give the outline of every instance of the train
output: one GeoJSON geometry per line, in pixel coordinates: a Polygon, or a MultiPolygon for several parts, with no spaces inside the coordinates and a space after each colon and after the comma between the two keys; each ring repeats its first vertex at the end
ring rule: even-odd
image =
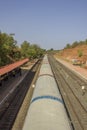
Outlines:
{"type": "Polygon", "coordinates": [[[34,90],[33,95],[31,99],[30,105],[28,110],[27,113],[22,130],[72,130],[72,127],[68,116],[65,108],[63,100],[60,93],[58,89],[58,85],[57,84],[54,76],[49,62],[48,57],[46,54],[43,59],[38,77],[36,81],[34,90]]]}

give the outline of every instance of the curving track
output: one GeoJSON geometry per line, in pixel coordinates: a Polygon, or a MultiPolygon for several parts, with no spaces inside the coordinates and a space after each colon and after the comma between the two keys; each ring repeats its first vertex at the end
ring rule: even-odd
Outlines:
{"type": "Polygon", "coordinates": [[[26,94],[33,79],[39,65],[40,65],[40,61],[41,60],[37,61],[37,63],[33,66],[24,79],[17,87],[13,92],[11,96],[10,95],[10,99],[6,102],[8,102],[8,106],[0,116],[0,130],[11,130],[13,124],[15,120],[17,114],[23,101],[26,94]]]}
{"type": "Polygon", "coordinates": [[[75,130],[86,130],[87,128],[87,104],[82,96],[81,87],[81,85],[85,85],[87,88],[87,81],[85,81],[69,69],[57,61],[51,56],[49,56],[49,60],[51,64],[52,69],[55,75],[55,77],[59,86],[59,88],[63,97],[65,103],[71,119],[72,124],[75,130]]]}

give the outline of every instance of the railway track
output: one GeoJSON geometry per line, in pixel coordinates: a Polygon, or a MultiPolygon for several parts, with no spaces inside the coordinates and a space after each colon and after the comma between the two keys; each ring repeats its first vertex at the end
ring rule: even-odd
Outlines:
{"type": "Polygon", "coordinates": [[[0,130],[11,130],[12,126],[14,122],[18,112],[21,106],[27,92],[33,79],[38,67],[39,66],[41,61],[39,61],[41,60],[37,61],[37,63],[33,66],[24,79],[17,87],[13,92],[11,96],[9,102],[8,100],[9,105],[8,106],[3,112],[0,117],[0,130]]]}
{"type": "MultiPolygon", "coordinates": [[[[78,87],[82,88],[80,87],[84,85],[87,89],[87,80],[85,79],[84,79],[73,71],[71,71],[73,70],[69,71],[69,68],[68,68],[59,62],[57,61],[60,66],[62,65],[66,73],[69,73],[67,74],[75,80],[75,84],[76,82],[79,86],[78,87]]],[[[79,90],[81,90],[80,88],[79,90]]],[[[76,86],[75,85],[75,87],[76,87],[76,86]]]]}
{"type": "Polygon", "coordinates": [[[51,66],[55,76],[57,82],[61,93],[64,100],[65,105],[69,114],[69,116],[71,119],[71,123],[73,127],[74,130],[87,130],[87,105],[83,98],[81,94],[81,85],[83,84],[87,85],[86,82],[76,75],[71,71],[63,65],[55,60],[52,56],[49,56],[49,60],[51,64],[51,66]],[[77,79],[77,83],[76,81],[77,79]]]}

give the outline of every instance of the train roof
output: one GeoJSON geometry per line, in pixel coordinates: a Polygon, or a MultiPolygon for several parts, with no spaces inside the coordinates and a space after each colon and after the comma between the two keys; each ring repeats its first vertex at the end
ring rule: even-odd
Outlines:
{"type": "Polygon", "coordinates": [[[19,67],[25,63],[29,61],[28,57],[27,59],[24,59],[11,64],[5,66],[1,68],[0,69],[0,76],[1,76],[17,68],[18,67],[19,67]]]}

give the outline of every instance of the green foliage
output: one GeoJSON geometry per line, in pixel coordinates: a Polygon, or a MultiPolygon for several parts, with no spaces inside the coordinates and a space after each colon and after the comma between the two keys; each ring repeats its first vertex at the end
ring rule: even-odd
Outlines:
{"type": "Polygon", "coordinates": [[[11,60],[14,56],[14,52],[17,46],[16,47],[16,42],[13,37],[5,33],[0,33],[0,65],[4,65],[9,63],[10,61],[11,63],[11,60]],[[11,57],[11,59],[10,59],[7,57],[11,57]]]}
{"type": "Polygon", "coordinates": [[[29,57],[29,53],[30,43],[29,43],[26,41],[24,41],[21,45],[21,53],[22,57],[30,58],[29,57]]]}
{"type": "Polygon", "coordinates": [[[13,37],[11,36],[13,35],[9,35],[5,33],[1,33],[0,31],[0,66],[2,66],[8,64],[17,60],[19,60],[23,58],[31,58],[29,59],[38,58],[41,56],[42,56],[45,51],[45,50],[42,49],[38,46],[40,45],[34,44],[30,45],[30,43],[26,41],[25,41],[22,43],[20,49],[17,45],[17,41],[15,41],[13,37]]]}
{"type": "Polygon", "coordinates": [[[50,51],[53,51],[55,49],[51,48],[50,51]]]}
{"type": "Polygon", "coordinates": [[[71,47],[74,48],[79,44],[76,40],[74,43],[72,43],[71,47]]]}
{"type": "Polygon", "coordinates": [[[66,49],[71,48],[71,45],[68,43],[65,48],[66,49]]]}
{"type": "Polygon", "coordinates": [[[86,38],[85,43],[87,46],[87,40],[86,38]]]}
{"type": "Polygon", "coordinates": [[[21,51],[22,57],[33,59],[33,58],[37,58],[41,56],[42,56],[44,51],[38,46],[40,45],[34,44],[29,45],[31,44],[26,41],[24,41],[21,45],[21,51]]]}
{"type": "Polygon", "coordinates": [[[82,50],[78,50],[78,55],[79,57],[83,56],[83,54],[82,50]]]}
{"type": "Polygon", "coordinates": [[[65,45],[64,49],[73,48],[74,48],[79,45],[87,45],[87,39],[84,41],[80,41],[78,42],[76,41],[71,44],[66,44],[66,47],[65,45]]]}

